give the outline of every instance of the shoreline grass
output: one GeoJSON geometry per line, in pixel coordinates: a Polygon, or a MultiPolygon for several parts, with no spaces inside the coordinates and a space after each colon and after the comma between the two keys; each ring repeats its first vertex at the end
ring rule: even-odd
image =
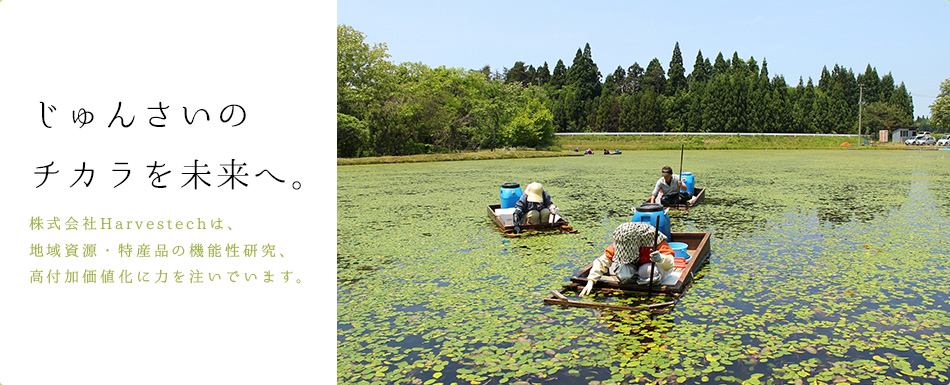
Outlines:
{"type": "MultiPolygon", "coordinates": [[[[682,145],[691,150],[767,150],[820,149],[834,150],[847,149],[857,149],[857,137],[769,136],[638,136],[631,135],[618,136],[557,136],[553,145],[546,149],[532,149],[528,148],[484,150],[441,154],[429,154],[351,158],[337,158],[337,165],[348,165],[473,160],[525,158],[552,157],[578,155],[569,149],[577,149],[581,153],[588,148],[592,149],[595,155],[602,154],[604,149],[626,151],[657,150],[667,150],[680,149],[682,145]]],[[[900,143],[883,143],[873,142],[868,146],[859,147],[863,150],[891,150],[913,148],[900,143]]],[[[919,148],[922,149],[934,149],[933,145],[919,148]]]]}

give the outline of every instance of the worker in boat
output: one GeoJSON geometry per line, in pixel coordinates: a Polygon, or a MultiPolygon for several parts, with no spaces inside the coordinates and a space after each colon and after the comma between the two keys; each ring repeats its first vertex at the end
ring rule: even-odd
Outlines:
{"type": "Polygon", "coordinates": [[[544,223],[548,223],[551,215],[556,215],[559,211],[557,206],[552,203],[551,197],[541,184],[536,182],[532,182],[526,188],[524,192],[515,205],[515,210],[513,215],[514,229],[515,234],[520,233],[521,229],[520,226],[525,224],[534,225],[544,223]]]}
{"type": "Polygon", "coordinates": [[[615,275],[621,284],[647,284],[651,283],[658,284],[666,278],[674,267],[674,251],[668,243],[664,234],[658,233],[655,227],[647,223],[641,222],[625,222],[618,226],[612,235],[614,242],[595,260],[588,276],[588,282],[579,295],[583,296],[589,294],[592,290],[596,281],[606,274],[615,275]]]}
{"type": "Polygon", "coordinates": [[[682,192],[681,190],[685,191],[687,187],[682,181],[679,175],[673,175],[672,170],[670,166],[664,166],[661,170],[661,177],[656,183],[655,187],[650,196],[649,203],[660,203],[665,206],[685,204],[689,202],[691,195],[687,192],[682,192]]]}

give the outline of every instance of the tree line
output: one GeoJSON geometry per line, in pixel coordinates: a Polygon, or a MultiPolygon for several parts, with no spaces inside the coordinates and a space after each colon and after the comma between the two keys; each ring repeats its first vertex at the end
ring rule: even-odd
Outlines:
{"type": "Polygon", "coordinates": [[[837,65],[823,68],[817,85],[800,77],[796,85],[788,85],[782,75],[769,76],[766,60],[742,59],[735,52],[728,61],[720,52],[712,62],[699,51],[688,74],[677,42],[666,71],[656,57],[644,68],[636,62],[626,68],[619,66],[604,78],[592,58],[590,44],[577,51],[569,67],[560,59],[551,70],[546,62],[536,67],[517,60],[512,67],[493,72],[488,65],[476,71],[443,67],[431,68],[421,63],[390,64],[385,44],[368,45],[363,34],[349,26],[338,25],[338,67],[337,124],[338,156],[345,157],[412,154],[515,147],[542,147],[552,143],[555,132],[667,132],[858,133],[859,98],[864,100],[862,126],[864,133],[913,125],[913,101],[902,82],[898,86],[890,73],[880,77],[871,64],[858,76],[850,69],[837,65]]]}

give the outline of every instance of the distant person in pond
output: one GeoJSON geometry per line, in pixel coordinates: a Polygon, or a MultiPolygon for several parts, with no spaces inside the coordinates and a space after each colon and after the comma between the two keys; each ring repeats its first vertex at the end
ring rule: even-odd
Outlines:
{"type": "Polygon", "coordinates": [[[550,195],[545,191],[540,183],[532,182],[526,188],[524,192],[515,205],[515,211],[513,215],[514,229],[515,234],[520,233],[521,229],[520,226],[525,224],[534,225],[548,222],[551,215],[556,215],[559,211],[556,205],[552,203],[550,195]]]}
{"type": "Polygon", "coordinates": [[[652,280],[654,284],[659,284],[667,277],[674,266],[674,252],[661,231],[658,235],[656,228],[648,223],[640,222],[625,222],[618,226],[612,235],[614,243],[607,247],[602,255],[593,261],[593,265],[588,276],[588,282],[579,295],[583,296],[589,294],[592,290],[596,281],[605,275],[615,275],[621,284],[649,284],[652,280]],[[654,242],[656,242],[656,250],[654,250],[654,242]]]}
{"type": "Polygon", "coordinates": [[[648,203],[660,203],[665,206],[677,205],[682,204],[687,204],[692,196],[687,192],[682,192],[679,190],[687,190],[686,186],[682,181],[679,175],[673,175],[672,170],[670,166],[666,166],[661,169],[661,178],[657,181],[648,203]]]}

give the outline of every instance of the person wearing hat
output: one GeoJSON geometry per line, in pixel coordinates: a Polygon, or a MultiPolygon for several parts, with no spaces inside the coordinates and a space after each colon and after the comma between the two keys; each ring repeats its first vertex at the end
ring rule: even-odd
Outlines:
{"type": "Polygon", "coordinates": [[[548,222],[551,215],[558,213],[558,208],[552,203],[550,195],[545,191],[540,183],[532,182],[527,186],[525,191],[515,205],[515,211],[513,215],[514,229],[515,234],[520,233],[522,224],[529,224],[534,225],[548,222]]]}
{"type": "Polygon", "coordinates": [[[687,187],[682,181],[679,175],[673,175],[672,170],[670,166],[666,166],[661,169],[661,178],[657,181],[648,203],[654,203],[658,200],[662,205],[667,206],[682,204],[687,204],[692,196],[687,192],[681,192],[681,190],[685,191],[687,187]]]}
{"type": "Polygon", "coordinates": [[[587,284],[578,295],[583,296],[589,294],[592,290],[596,281],[606,274],[615,275],[621,284],[636,284],[658,283],[667,277],[674,266],[674,251],[668,243],[664,234],[658,233],[655,227],[647,223],[641,222],[625,222],[618,226],[612,236],[614,241],[601,256],[594,260],[593,265],[588,276],[587,284]]]}

